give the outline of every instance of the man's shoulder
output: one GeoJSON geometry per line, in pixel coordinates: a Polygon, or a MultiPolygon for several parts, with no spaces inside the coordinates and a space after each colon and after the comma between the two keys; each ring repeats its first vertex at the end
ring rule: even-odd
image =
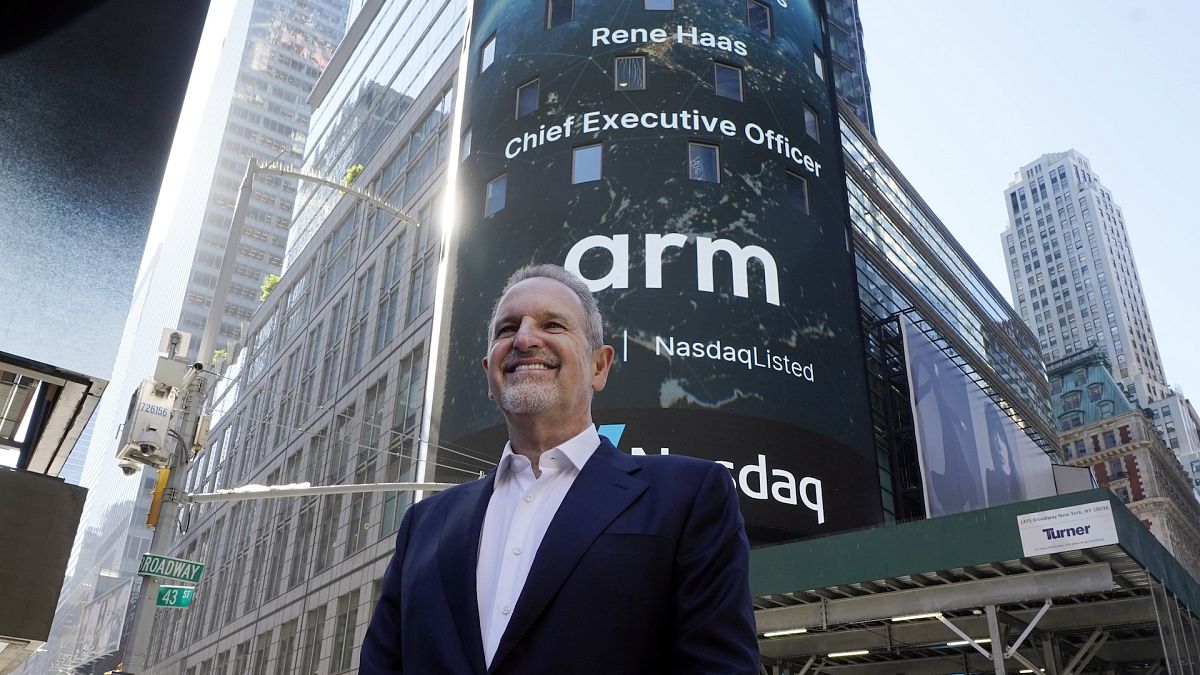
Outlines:
{"type": "Polygon", "coordinates": [[[626,455],[639,467],[641,475],[650,478],[660,478],[678,480],[685,480],[690,479],[701,480],[709,474],[727,470],[722,466],[713,461],[679,455],[671,455],[626,455]]]}

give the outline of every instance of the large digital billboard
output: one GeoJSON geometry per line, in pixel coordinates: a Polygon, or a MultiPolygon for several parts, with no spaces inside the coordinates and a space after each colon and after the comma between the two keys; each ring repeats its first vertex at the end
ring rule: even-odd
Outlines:
{"type": "Polygon", "coordinates": [[[910,396],[922,475],[927,517],[936,517],[1048,496],[1056,494],[1054,469],[1049,457],[912,321],[902,319],[905,356],[910,386],[910,396]]]}
{"type": "Polygon", "coordinates": [[[873,449],[836,112],[825,64],[819,2],[812,0],[590,3],[475,0],[462,73],[455,225],[449,237],[434,372],[431,457],[436,453],[435,478],[454,481],[497,461],[505,437],[502,419],[487,396],[481,365],[490,306],[510,272],[533,261],[562,264],[590,283],[606,318],[607,342],[616,348],[616,368],[593,407],[596,419],[624,451],[698,456],[726,463],[739,487],[751,537],[760,543],[873,525],[882,521],[878,470],[873,449]]]}

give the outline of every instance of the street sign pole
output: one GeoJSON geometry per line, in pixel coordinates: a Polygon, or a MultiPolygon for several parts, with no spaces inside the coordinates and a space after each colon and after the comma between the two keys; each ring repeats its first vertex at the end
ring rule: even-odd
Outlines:
{"type": "MultiPolygon", "coordinates": [[[[188,384],[179,413],[178,434],[170,463],[171,471],[162,501],[159,524],[154,530],[148,556],[163,558],[170,547],[178,516],[179,506],[178,496],[185,492],[186,467],[193,449],[192,445],[195,438],[207,390],[208,378],[202,370],[188,384]]],[[[147,660],[150,637],[160,586],[159,577],[143,575],[132,627],[128,637],[122,660],[124,667],[133,673],[140,673],[144,670],[147,660]]]]}

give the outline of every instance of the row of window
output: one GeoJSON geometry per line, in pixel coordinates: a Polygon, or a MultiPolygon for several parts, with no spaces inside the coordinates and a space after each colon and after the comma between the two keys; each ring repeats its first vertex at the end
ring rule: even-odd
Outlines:
{"type": "MultiPolygon", "coordinates": [[[[773,28],[771,5],[759,0],[745,0],[745,8],[744,21],[749,28],[767,37],[771,37],[773,28]]],[[[572,21],[575,15],[575,0],[546,0],[546,29],[554,28],[572,21]]],[[[480,52],[480,63],[479,72],[483,72],[494,63],[496,51],[496,36],[492,35],[484,44],[480,52]]],[[[643,0],[643,9],[655,11],[669,11],[675,9],[674,0],[643,0]]]]}
{"type": "MultiPolygon", "coordinates": [[[[360,638],[379,598],[380,584],[375,581],[373,596],[365,601],[359,588],[337,597],[330,639],[326,639],[328,604],[323,604],[304,613],[303,630],[298,617],[280,625],[276,634],[275,629],[270,629],[217,654],[186,666],[185,675],[291,675],[295,672],[308,673],[349,673],[353,667],[360,638]],[[322,670],[322,664],[327,664],[327,670],[322,670]]],[[[172,656],[172,639],[187,621],[187,612],[172,612],[156,623],[151,643],[151,652],[156,663],[172,656]]]]}
{"type": "MultiPolygon", "coordinates": [[[[646,57],[641,55],[628,55],[614,57],[613,78],[613,86],[616,91],[638,91],[647,89],[646,57]]],[[[738,101],[744,101],[743,71],[741,67],[714,61],[713,76],[714,93],[720,97],[738,101]]],[[[515,99],[515,118],[519,119],[538,110],[540,103],[540,78],[536,78],[517,87],[515,99]]],[[[814,109],[806,105],[805,110],[806,130],[814,139],[818,139],[819,119],[814,109]]]]}
{"type": "MultiPolygon", "coordinates": [[[[213,560],[206,594],[198,597],[187,623],[172,644],[177,648],[195,641],[279,595],[282,590],[297,587],[341,558],[349,558],[370,543],[391,539],[411,495],[398,493],[354,494],[347,500],[343,495],[235,504],[211,526],[194,535],[185,555],[213,560]]],[[[360,413],[356,402],[349,405],[326,427],[295,444],[295,450],[280,460],[266,478],[267,484],[294,483],[304,479],[326,485],[348,480],[358,483],[411,481],[417,427],[424,383],[424,354],[420,345],[402,359],[398,374],[385,375],[365,391],[360,413]],[[384,416],[388,409],[394,409],[389,425],[384,416]],[[395,381],[394,393],[388,397],[389,384],[395,381]]],[[[253,421],[245,431],[243,443],[227,431],[238,429],[238,420],[232,421],[202,459],[218,459],[215,478],[220,486],[222,471],[236,473],[236,462],[253,463],[253,421]]],[[[261,408],[249,405],[239,412],[261,417],[261,408]]],[[[189,510],[189,520],[197,515],[189,510]]]]}
{"type": "MultiPolygon", "coordinates": [[[[719,183],[721,172],[719,145],[689,141],[686,168],[688,178],[695,181],[719,183]]],[[[571,184],[579,184],[601,180],[603,176],[603,144],[598,143],[574,148],[572,153],[571,184]]],[[[804,177],[786,170],[786,203],[801,213],[809,214],[809,202],[807,181],[804,177]]],[[[502,174],[488,183],[485,188],[483,216],[488,218],[506,207],[507,174],[502,174]]]]}
{"type": "MultiPolygon", "coordinates": [[[[1133,441],[1133,437],[1128,426],[1122,426],[1115,430],[1104,431],[1098,435],[1093,435],[1086,439],[1077,439],[1070,443],[1063,444],[1061,449],[1064,459],[1082,458],[1089,453],[1089,445],[1092,453],[1115,448],[1120,444],[1127,444],[1133,441]]],[[[1121,458],[1110,460],[1109,469],[1109,480],[1124,477],[1126,473],[1121,458]]]]}

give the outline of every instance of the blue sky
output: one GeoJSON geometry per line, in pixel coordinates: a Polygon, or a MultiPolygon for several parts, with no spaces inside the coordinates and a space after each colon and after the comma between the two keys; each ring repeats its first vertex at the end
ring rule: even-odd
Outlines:
{"type": "Polygon", "coordinates": [[[1180,385],[1191,398],[1200,400],[1200,360],[1193,340],[1200,336],[1200,284],[1194,271],[1200,268],[1200,224],[1196,202],[1200,137],[1200,39],[1193,33],[1200,22],[1200,3],[1183,1],[1073,0],[859,0],[877,133],[883,148],[1007,298],[1010,294],[999,237],[1006,222],[1002,194],[1018,168],[1044,154],[1074,148],[1090,158],[1094,171],[1122,207],[1169,383],[1180,385]]]}

